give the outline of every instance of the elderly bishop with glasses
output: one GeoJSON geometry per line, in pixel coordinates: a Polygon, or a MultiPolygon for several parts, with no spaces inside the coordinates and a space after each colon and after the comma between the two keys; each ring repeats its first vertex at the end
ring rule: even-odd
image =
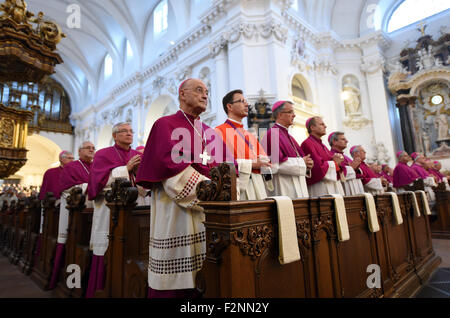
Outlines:
{"type": "Polygon", "coordinates": [[[152,191],[151,206],[149,256],[148,272],[149,298],[195,298],[199,295],[195,288],[196,274],[201,268],[206,255],[206,240],[204,223],[205,217],[203,208],[197,205],[196,188],[201,181],[208,180],[210,168],[226,160],[226,147],[215,131],[200,120],[200,114],[207,109],[208,95],[207,87],[203,81],[194,78],[183,81],[179,87],[180,110],[172,115],[161,117],[153,125],[145,147],[143,158],[137,174],[136,183],[152,191]]]}
{"type": "Polygon", "coordinates": [[[94,208],[90,242],[90,248],[93,252],[93,254],[86,297],[93,297],[96,290],[100,290],[104,288],[105,274],[104,256],[108,246],[110,211],[106,204],[106,200],[104,195],[106,191],[116,179],[121,178],[129,179],[134,184],[135,174],[141,159],[141,153],[131,148],[133,141],[133,131],[129,123],[122,122],[113,126],[112,135],[115,142],[113,146],[101,149],[96,152],[91,166],[87,191],[89,200],[93,200],[94,208]]]}

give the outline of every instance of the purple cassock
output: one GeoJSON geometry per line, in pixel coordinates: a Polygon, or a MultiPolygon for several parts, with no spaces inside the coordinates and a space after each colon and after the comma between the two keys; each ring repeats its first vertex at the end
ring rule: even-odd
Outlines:
{"type": "Polygon", "coordinates": [[[389,183],[393,183],[393,177],[390,175],[383,171],[381,171],[380,176],[384,177],[389,183]]]}
{"type": "Polygon", "coordinates": [[[437,177],[438,183],[439,183],[443,181],[443,179],[445,176],[439,171],[435,169],[430,169],[429,172],[430,173],[437,177]]]}
{"type": "Polygon", "coordinates": [[[359,167],[356,172],[356,177],[360,179],[364,185],[368,183],[372,178],[379,178],[375,172],[364,162],[361,162],[360,166],[359,167]]]}
{"type": "Polygon", "coordinates": [[[209,169],[215,166],[222,162],[229,162],[234,163],[233,154],[230,153],[222,139],[213,129],[198,120],[194,120],[194,117],[179,110],[178,113],[160,118],[154,123],[147,141],[143,157],[137,173],[136,183],[150,190],[153,183],[157,183],[175,176],[191,165],[196,170],[204,176],[209,177],[209,169]],[[207,165],[203,165],[199,156],[205,148],[204,144],[197,132],[203,136],[206,140],[206,148],[208,153],[212,158],[208,161],[207,165]],[[182,136],[183,132],[188,134],[189,136],[182,136]],[[192,125],[195,125],[196,132],[192,125]],[[186,140],[190,135],[190,140],[186,140]]]}
{"type": "MultiPolygon", "coordinates": [[[[337,153],[343,155],[344,159],[341,163],[340,166],[341,169],[344,174],[344,176],[347,176],[347,169],[344,167],[349,166],[353,163],[353,160],[342,152],[337,150],[333,148],[331,148],[331,152],[334,154],[337,153]]],[[[340,179],[340,174],[338,174],[338,179],[340,179]]]]}
{"type": "Polygon", "coordinates": [[[59,167],[48,169],[45,173],[43,177],[43,180],[39,195],[39,200],[44,200],[47,192],[52,192],[55,197],[55,198],[59,199],[60,195],[59,186],[60,175],[63,170],[63,169],[60,165],[59,167]]]}
{"type": "MultiPolygon", "coordinates": [[[[88,183],[89,177],[89,172],[91,163],[80,160],[70,162],[65,166],[60,175],[59,186],[59,194],[66,190],[74,186],[79,185],[84,183],[88,183]]],[[[57,243],[52,274],[49,286],[49,289],[52,289],[56,287],[57,282],[61,268],[62,263],[60,262],[64,259],[65,245],[64,243],[57,243]]]]}
{"type": "Polygon", "coordinates": [[[393,172],[393,186],[397,188],[402,187],[411,183],[421,177],[415,172],[415,170],[410,167],[405,163],[401,162],[399,162],[395,168],[393,172]]]}
{"type": "MultiPolygon", "coordinates": [[[[142,153],[135,150],[130,147],[127,151],[116,144],[114,146],[108,147],[97,151],[92,162],[87,191],[89,200],[94,200],[96,197],[105,187],[111,172],[115,168],[126,165],[130,159],[136,155],[142,156],[142,153]]],[[[129,179],[133,180],[132,175],[129,179]]]]}
{"type": "Polygon", "coordinates": [[[272,163],[282,163],[288,160],[289,157],[294,157],[294,158],[298,156],[303,157],[305,156],[300,146],[292,136],[291,136],[286,128],[277,124],[276,124],[271,128],[269,129],[263,139],[262,143],[265,147],[266,152],[270,159],[272,163]],[[276,135],[278,135],[278,139],[277,141],[276,135]],[[271,144],[273,140],[275,144],[271,144]],[[276,146],[277,148],[271,148],[276,146]],[[274,150],[278,149],[278,151],[274,150]]]}
{"type": "Polygon", "coordinates": [[[421,166],[415,163],[410,167],[419,175],[419,176],[421,179],[425,179],[429,176],[429,172],[426,170],[421,166]]]}
{"type": "MultiPolygon", "coordinates": [[[[136,155],[143,155],[130,147],[127,151],[116,144],[114,146],[108,147],[100,150],[95,153],[93,161],[91,165],[87,191],[88,195],[88,200],[94,200],[107,184],[111,171],[115,168],[126,165],[130,159],[136,155]]],[[[94,255],[92,257],[91,267],[86,295],[89,298],[94,296],[96,290],[103,289],[105,277],[104,256],[94,255]]],[[[134,181],[134,177],[130,173],[130,180],[134,181]]]]}
{"type": "MultiPolygon", "coordinates": [[[[301,144],[301,148],[306,156],[309,154],[314,163],[311,173],[312,173],[311,178],[307,178],[307,185],[312,185],[322,180],[326,174],[328,170],[328,165],[327,161],[333,161],[333,154],[322,142],[322,140],[312,135],[311,135],[301,144]]],[[[336,165],[336,171],[339,172],[340,171],[340,167],[336,165]]]]}
{"type": "MultiPolygon", "coordinates": [[[[229,152],[221,137],[211,128],[200,121],[194,119],[194,117],[180,110],[176,113],[159,119],[153,125],[146,144],[143,157],[137,173],[136,183],[150,190],[153,183],[157,183],[175,176],[190,166],[206,177],[209,177],[209,172],[211,168],[222,162],[234,162],[233,154],[229,152]],[[203,165],[199,156],[206,148],[208,153],[213,158],[205,165],[203,165]],[[183,141],[183,147],[179,147],[181,141],[183,141]],[[183,136],[182,133],[188,134],[183,136]]],[[[194,298],[198,297],[198,292],[194,289],[168,290],[156,290],[148,287],[148,298],[194,298]]]]}

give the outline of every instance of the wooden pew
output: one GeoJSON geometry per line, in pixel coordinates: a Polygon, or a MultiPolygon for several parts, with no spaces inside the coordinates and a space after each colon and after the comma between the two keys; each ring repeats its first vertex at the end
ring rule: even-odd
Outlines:
{"type": "Polygon", "coordinates": [[[106,196],[107,204],[110,209],[110,226],[109,245],[105,255],[106,276],[105,289],[101,291],[96,291],[95,298],[146,298],[148,287],[147,283],[148,251],[150,216],[150,206],[136,207],[136,200],[138,195],[137,188],[131,186],[130,182],[124,179],[118,179],[112,185],[111,190],[107,191],[106,196]]]}
{"type": "Polygon", "coordinates": [[[23,247],[23,251],[19,259],[18,265],[22,272],[27,275],[30,275],[32,268],[34,264],[34,254],[36,247],[39,234],[40,221],[41,213],[41,203],[36,195],[33,195],[28,198],[27,207],[25,211],[25,233],[23,247]]]}
{"type": "Polygon", "coordinates": [[[86,208],[86,195],[83,195],[81,187],[74,187],[70,192],[66,206],[69,212],[68,237],[66,242],[64,264],[61,270],[59,280],[55,289],[54,296],[62,298],[79,298],[84,297],[88,283],[89,273],[91,262],[92,253],[89,248],[93,213],[93,208],[86,208]],[[77,264],[80,268],[80,278],[81,288],[68,288],[67,283],[67,278],[72,272],[67,273],[67,267],[71,264],[77,264]]]}
{"type": "Polygon", "coordinates": [[[23,252],[23,246],[25,235],[26,228],[25,227],[25,215],[27,207],[25,199],[21,199],[17,200],[16,209],[14,217],[13,233],[12,231],[13,237],[11,243],[11,250],[8,257],[11,264],[17,265],[20,257],[23,252]]]}
{"type": "Polygon", "coordinates": [[[48,192],[43,202],[44,214],[44,220],[41,241],[41,247],[39,256],[31,274],[31,279],[36,282],[39,287],[45,290],[49,289],[49,285],[53,268],[53,264],[56,248],[56,242],[58,233],[59,213],[59,205],[55,206],[56,199],[51,192],[48,192]]]}
{"type": "Polygon", "coordinates": [[[4,219],[3,237],[2,242],[3,244],[1,252],[7,258],[12,250],[12,248],[15,231],[15,224],[16,216],[15,218],[16,206],[16,201],[12,201],[7,207],[6,211],[4,212],[4,216],[3,221],[4,219]]]}
{"type": "Polygon", "coordinates": [[[6,232],[7,215],[6,213],[8,209],[8,204],[6,200],[5,200],[1,202],[0,215],[0,252],[2,251],[5,243],[4,237],[5,230],[6,232]]]}
{"type": "Polygon", "coordinates": [[[237,197],[231,191],[230,180],[234,179],[234,168],[221,166],[212,173],[212,181],[202,182],[197,189],[197,194],[205,211],[207,256],[202,269],[197,276],[197,288],[207,297],[382,297],[408,297],[414,295],[441,261],[432,250],[428,219],[423,213],[420,218],[414,217],[409,193],[399,196],[404,222],[397,226],[393,221],[392,208],[389,195],[376,196],[377,214],[380,221],[380,231],[372,234],[368,228],[364,197],[346,197],[345,202],[351,240],[341,242],[337,241],[334,206],[331,198],[298,199],[293,201],[301,260],[287,265],[280,265],[278,258],[278,226],[274,200],[254,201],[228,201],[237,197]],[[369,288],[366,283],[368,277],[367,268],[372,263],[381,267],[381,288],[369,288]]]}
{"type": "Polygon", "coordinates": [[[436,197],[436,203],[434,208],[436,215],[431,223],[432,235],[433,238],[444,239],[450,239],[450,191],[446,191],[445,183],[441,182],[438,186],[433,189],[435,193],[436,197]]]}

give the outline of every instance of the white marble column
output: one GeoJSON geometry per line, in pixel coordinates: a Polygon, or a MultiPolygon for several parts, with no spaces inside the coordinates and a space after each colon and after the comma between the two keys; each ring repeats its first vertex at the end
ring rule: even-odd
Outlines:
{"type": "Polygon", "coordinates": [[[212,102],[212,111],[216,112],[217,116],[216,121],[216,125],[220,125],[225,121],[227,117],[223,109],[222,103],[222,99],[229,90],[229,85],[228,81],[229,77],[228,64],[228,60],[226,48],[222,48],[214,58],[215,64],[215,78],[214,76],[216,90],[215,88],[214,100],[210,102],[212,102]]]}
{"type": "Polygon", "coordinates": [[[380,52],[369,55],[366,54],[363,58],[363,64],[361,65],[361,69],[365,74],[367,85],[370,108],[373,125],[373,132],[375,143],[383,143],[387,151],[387,153],[390,158],[389,164],[394,167],[395,163],[395,155],[394,142],[392,133],[393,131],[389,114],[388,98],[384,82],[383,69],[384,59],[380,52]]]}

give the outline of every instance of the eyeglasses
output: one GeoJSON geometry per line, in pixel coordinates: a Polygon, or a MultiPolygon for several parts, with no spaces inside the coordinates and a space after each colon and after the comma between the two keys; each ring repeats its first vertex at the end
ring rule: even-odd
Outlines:
{"type": "Polygon", "coordinates": [[[94,147],[82,147],[84,148],[79,148],[81,149],[94,150],[95,152],[96,148],[94,147]]]}
{"type": "Polygon", "coordinates": [[[181,89],[184,90],[191,90],[203,95],[204,94],[209,95],[209,91],[207,89],[203,89],[203,88],[199,86],[194,89],[187,88],[181,89]]]}
{"type": "Polygon", "coordinates": [[[117,131],[117,133],[128,133],[128,132],[132,134],[135,132],[132,130],[124,130],[126,129],[117,131]]]}
{"type": "Polygon", "coordinates": [[[239,100],[233,101],[229,104],[239,103],[237,102],[244,103],[248,103],[247,99],[241,99],[239,100]]]}
{"type": "Polygon", "coordinates": [[[291,114],[291,115],[295,113],[293,110],[291,111],[283,111],[280,113],[284,113],[291,114]]]}

